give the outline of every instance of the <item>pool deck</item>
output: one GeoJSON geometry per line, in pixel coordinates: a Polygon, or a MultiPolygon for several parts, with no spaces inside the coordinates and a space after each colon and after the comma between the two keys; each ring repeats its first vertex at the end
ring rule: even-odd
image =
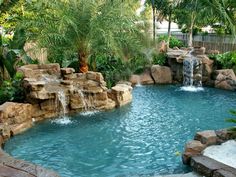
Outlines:
{"type": "Polygon", "coordinates": [[[59,177],[59,175],[53,171],[49,170],[46,169],[37,165],[32,164],[24,161],[15,159],[6,153],[0,148],[0,177],[59,177]]]}

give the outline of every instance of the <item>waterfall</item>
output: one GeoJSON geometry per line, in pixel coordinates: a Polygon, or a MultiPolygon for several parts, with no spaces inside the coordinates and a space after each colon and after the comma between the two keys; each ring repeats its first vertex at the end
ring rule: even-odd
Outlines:
{"type": "Polygon", "coordinates": [[[60,113],[62,117],[65,117],[65,115],[67,112],[67,107],[66,109],[67,105],[66,98],[65,94],[63,90],[59,90],[57,93],[58,102],[59,104],[59,108],[61,108],[63,109],[60,109],[60,113]]]}
{"type": "Polygon", "coordinates": [[[200,60],[196,57],[192,55],[193,51],[192,49],[190,52],[185,58],[183,62],[183,83],[184,87],[181,88],[181,90],[190,91],[198,91],[203,90],[202,85],[202,65],[200,60]]]}
{"type": "Polygon", "coordinates": [[[142,87],[141,80],[140,81],[140,76],[137,77],[137,82],[136,87],[142,87]]]}
{"type": "Polygon", "coordinates": [[[85,100],[85,97],[83,92],[81,92],[83,91],[79,89],[77,90],[80,95],[82,102],[83,103],[84,111],[88,111],[88,106],[85,100]]]}

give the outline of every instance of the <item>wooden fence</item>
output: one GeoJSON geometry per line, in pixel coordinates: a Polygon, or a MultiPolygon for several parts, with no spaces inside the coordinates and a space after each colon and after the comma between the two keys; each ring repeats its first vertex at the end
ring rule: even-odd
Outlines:
{"type": "MultiPolygon", "coordinates": [[[[221,36],[210,34],[208,35],[197,35],[193,36],[193,46],[202,46],[206,48],[208,50],[217,50],[221,52],[219,53],[223,53],[229,51],[236,51],[236,38],[231,36],[225,35],[226,36],[221,36]]],[[[188,42],[188,34],[174,33],[172,33],[172,36],[174,36],[178,38],[179,40],[183,41],[186,46],[188,42]]]]}
{"type": "Polygon", "coordinates": [[[47,61],[47,50],[48,49],[44,48],[39,49],[36,44],[31,42],[32,43],[26,43],[24,47],[25,52],[26,50],[27,55],[31,57],[32,59],[36,60],[41,64],[45,64],[47,61]]]}

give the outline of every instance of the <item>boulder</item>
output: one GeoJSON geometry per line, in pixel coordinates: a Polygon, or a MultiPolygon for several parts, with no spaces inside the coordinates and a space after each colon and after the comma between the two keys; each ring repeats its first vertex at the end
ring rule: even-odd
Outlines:
{"type": "Polygon", "coordinates": [[[154,79],[155,83],[160,84],[168,84],[172,83],[172,76],[171,69],[168,67],[167,66],[153,65],[151,68],[151,72],[152,76],[154,79]]]}
{"type": "Polygon", "coordinates": [[[202,151],[206,148],[206,145],[202,144],[201,142],[196,140],[191,140],[193,141],[189,141],[185,146],[185,150],[182,156],[182,160],[184,164],[189,164],[192,157],[197,156],[195,155],[200,155],[202,151]]]}
{"type": "Polygon", "coordinates": [[[222,89],[229,90],[233,91],[236,90],[236,77],[234,71],[231,69],[224,69],[220,70],[216,70],[215,73],[215,87],[218,88],[222,89]]]}
{"type": "Polygon", "coordinates": [[[116,86],[112,87],[111,91],[109,92],[108,93],[108,97],[114,101],[116,102],[116,106],[118,106],[119,107],[129,103],[132,101],[132,87],[128,85],[124,84],[117,84],[116,86]]]}
{"type": "Polygon", "coordinates": [[[145,72],[139,75],[131,75],[130,80],[130,82],[133,84],[131,85],[141,84],[143,85],[154,84],[154,81],[151,75],[150,71],[145,71],[145,72]]]}
{"type": "Polygon", "coordinates": [[[206,146],[213,145],[217,144],[218,140],[218,138],[215,132],[216,131],[210,130],[205,130],[207,131],[197,132],[196,134],[194,138],[194,139],[199,141],[203,144],[204,144],[208,145],[206,146]]]}
{"type": "Polygon", "coordinates": [[[0,122],[3,123],[8,123],[8,125],[19,124],[29,120],[31,120],[32,116],[32,106],[31,104],[15,103],[11,102],[7,102],[0,106],[0,122]]]}

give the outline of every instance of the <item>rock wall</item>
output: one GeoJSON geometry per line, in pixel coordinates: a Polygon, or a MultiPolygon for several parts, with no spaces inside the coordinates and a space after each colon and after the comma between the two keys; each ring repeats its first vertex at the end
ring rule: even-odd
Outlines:
{"type": "MultiPolygon", "coordinates": [[[[190,51],[189,49],[169,49],[167,53],[168,59],[168,63],[171,69],[173,77],[174,82],[179,83],[183,83],[183,62],[186,57],[188,57],[188,55],[190,51]]],[[[210,60],[205,53],[205,48],[203,47],[199,48],[194,48],[194,50],[192,53],[193,56],[198,60],[201,65],[202,81],[203,85],[210,85],[210,86],[214,85],[211,77],[213,72],[213,60],[210,60]]],[[[193,74],[196,75],[196,79],[198,76],[198,72],[197,72],[193,74]]]]}
{"type": "Polygon", "coordinates": [[[24,85],[27,95],[27,102],[31,104],[33,110],[32,117],[37,121],[47,118],[58,116],[62,108],[67,113],[72,112],[92,110],[102,110],[111,109],[115,107],[124,105],[132,101],[132,89],[127,85],[122,85],[123,91],[113,89],[109,91],[106,86],[106,83],[101,73],[95,72],[79,73],[75,73],[75,70],[72,68],[62,68],[57,64],[50,64],[48,65],[27,65],[18,69],[24,74],[24,85]],[[60,99],[60,95],[64,97],[64,106],[60,99]],[[123,97],[121,99],[117,97],[123,97]]]}

